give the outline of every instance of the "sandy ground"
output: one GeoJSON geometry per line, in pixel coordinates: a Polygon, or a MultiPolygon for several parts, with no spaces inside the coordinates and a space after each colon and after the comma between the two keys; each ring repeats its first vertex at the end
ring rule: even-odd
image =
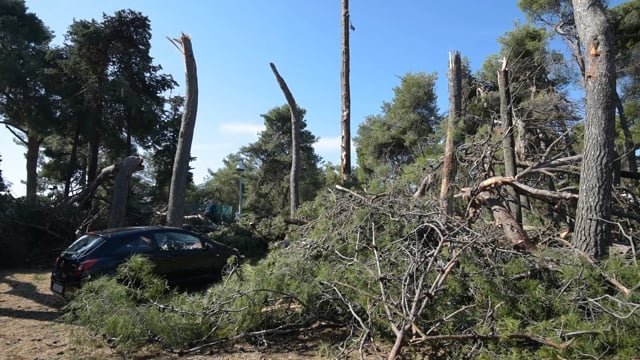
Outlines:
{"type": "Polygon", "coordinates": [[[2,270],[0,274],[0,359],[14,360],[85,359],[204,359],[247,359],[251,360],[274,359],[321,359],[316,349],[286,351],[286,349],[259,349],[249,345],[239,345],[233,348],[233,353],[177,357],[177,355],[166,353],[159,349],[146,349],[135,354],[120,355],[103,342],[91,336],[82,328],[60,322],[61,309],[66,302],[49,291],[50,273],[46,270],[16,270],[10,271],[2,270]]]}

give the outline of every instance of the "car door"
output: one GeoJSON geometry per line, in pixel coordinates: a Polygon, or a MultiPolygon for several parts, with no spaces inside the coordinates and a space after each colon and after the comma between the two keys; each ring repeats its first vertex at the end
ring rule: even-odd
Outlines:
{"type": "Polygon", "coordinates": [[[185,232],[175,232],[171,234],[181,263],[180,267],[185,270],[181,274],[185,280],[194,279],[194,280],[211,278],[214,276],[215,264],[210,257],[210,250],[205,245],[199,237],[193,234],[185,232]]]}
{"type": "Polygon", "coordinates": [[[206,255],[206,251],[200,239],[196,236],[186,233],[178,231],[165,231],[154,234],[154,238],[158,246],[158,250],[159,257],[157,261],[159,269],[162,273],[170,282],[177,283],[196,281],[200,279],[209,277],[207,261],[206,255]]]}
{"type": "Polygon", "coordinates": [[[113,260],[114,258],[113,271],[120,264],[124,262],[133,255],[141,255],[148,258],[157,268],[157,263],[156,259],[158,250],[154,241],[147,235],[136,235],[123,239],[118,246],[113,252],[113,260]]]}

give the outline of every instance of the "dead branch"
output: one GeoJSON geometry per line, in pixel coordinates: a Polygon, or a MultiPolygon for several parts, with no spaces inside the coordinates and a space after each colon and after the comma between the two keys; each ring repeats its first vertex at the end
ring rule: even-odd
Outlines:
{"type": "Polygon", "coordinates": [[[341,191],[346,192],[358,198],[363,201],[368,202],[369,202],[365,197],[355,192],[340,185],[337,185],[336,183],[335,188],[341,191]]]}
{"type": "Polygon", "coordinates": [[[526,334],[489,335],[471,334],[454,334],[450,335],[433,335],[415,339],[411,342],[415,344],[423,342],[454,341],[493,341],[498,342],[506,340],[504,339],[536,343],[537,344],[547,346],[561,350],[567,349],[573,341],[572,339],[562,343],[558,343],[548,339],[526,334]]]}
{"type": "Polygon", "coordinates": [[[531,241],[526,233],[505,205],[500,197],[493,191],[487,191],[489,190],[478,193],[472,203],[477,205],[470,205],[477,209],[478,206],[483,205],[491,210],[496,221],[501,227],[505,236],[514,248],[523,250],[527,252],[532,252],[536,250],[536,245],[531,241]]]}

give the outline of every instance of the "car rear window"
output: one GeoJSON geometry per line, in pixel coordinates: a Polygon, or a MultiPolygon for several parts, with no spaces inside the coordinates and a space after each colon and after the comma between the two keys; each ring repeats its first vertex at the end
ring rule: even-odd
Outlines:
{"type": "Polygon", "coordinates": [[[65,251],[65,253],[80,254],[85,254],[96,248],[103,243],[104,243],[105,239],[100,236],[93,234],[85,234],[79,238],[68,247],[65,251]]]}

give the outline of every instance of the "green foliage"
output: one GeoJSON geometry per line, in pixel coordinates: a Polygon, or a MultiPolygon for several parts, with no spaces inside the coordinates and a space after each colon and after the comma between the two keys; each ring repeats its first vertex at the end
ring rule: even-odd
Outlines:
{"type": "Polygon", "coordinates": [[[374,179],[383,186],[397,177],[401,166],[411,163],[418,157],[433,152],[438,142],[430,136],[434,133],[434,128],[439,122],[439,117],[434,88],[436,79],[435,74],[417,73],[409,73],[402,76],[400,85],[394,89],[394,97],[392,101],[382,103],[382,114],[368,116],[358,129],[358,133],[355,140],[357,144],[358,176],[361,182],[366,183],[374,179]]]}
{"type": "Polygon", "coordinates": [[[24,198],[15,199],[9,195],[0,194],[0,252],[0,268],[22,266],[50,266],[53,262],[52,254],[59,254],[60,244],[68,245],[75,237],[74,233],[82,219],[83,213],[75,207],[58,204],[48,198],[40,198],[37,205],[27,204],[24,198]]]}
{"type": "Polygon", "coordinates": [[[244,257],[246,261],[254,262],[266,256],[268,251],[268,244],[275,238],[266,236],[265,232],[258,229],[244,226],[247,224],[243,223],[239,223],[231,224],[208,234],[209,237],[215,240],[238,250],[244,257]]]}
{"type": "MultiPolygon", "coordinates": [[[[211,178],[202,186],[202,192],[207,195],[210,202],[232,205],[238,205],[238,182],[242,176],[244,197],[243,206],[243,213],[251,213],[257,220],[289,214],[289,188],[291,164],[291,117],[288,104],[272,109],[263,116],[265,127],[257,141],[241,148],[238,153],[228,155],[223,161],[224,167],[210,174],[211,178]],[[241,161],[246,169],[241,175],[236,171],[236,167],[241,161]]],[[[312,200],[317,192],[324,184],[323,174],[319,166],[320,158],[315,152],[313,145],[318,139],[308,130],[304,117],[305,109],[298,109],[300,137],[300,160],[301,164],[299,190],[301,203],[312,200]]]]}
{"type": "Polygon", "coordinates": [[[213,319],[206,318],[204,305],[198,298],[169,291],[164,280],[159,279],[153,274],[151,262],[140,256],[133,256],[130,260],[119,267],[116,277],[101,277],[86,283],[73,298],[66,308],[65,320],[84,325],[99,335],[116,338],[116,344],[120,350],[131,350],[149,341],[157,341],[169,346],[180,346],[205,337],[213,319]],[[173,311],[180,308],[179,312],[173,311]]]}
{"type": "MultiPolygon", "coordinates": [[[[164,111],[160,121],[156,123],[154,131],[151,133],[150,138],[152,146],[152,152],[149,154],[152,171],[152,177],[155,181],[155,198],[158,203],[168,203],[169,192],[178,140],[184,103],[184,98],[180,96],[175,96],[167,100],[167,109],[164,111]]],[[[192,172],[188,172],[188,183],[193,183],[193,176],[192,172]]]]}
{"type": "Polygon", "coordinates": [[[85,185],[88,176],[90,181],[99,167],[109,166],[126,156],[149,150],[158,150],[152,162],[160,181],[158,185],[161,197],[166,181],[161,175],[166,174],[167,164],[157,158],[168,155],[164,149],[171,140],[171,135],[175,133],[175,113],[180,111],[177,99],[165,100],[163,93],[177,85],[170,76],[162,74],[160,66],[153,64],[150,54],[151,29],[149,19],[140,13],[130,10],[121,10],[111,15],[103,14],[102,21],[78,20],[71,24],[67,33],[67,41],[63,47],[49,49],[50,65],[46,68],[55,95],[58,120],[50,125],[56,130],[49,133],[43,144],[47,156],[43,165],[43,174],[53,184],[64,184],[64,195],[68,195],[72,187],[85,185]],[[91,143],[89,155],[78,150],[91,143]],[[169,103],[168,108],[165,112],[165,103],[169,103]],[[98,164],[98,149],[100,153],[98,164]]]}
{"type": "MultiPolygon", "coordinates": [[[[635,335],[640,327],[640,316],[635,312],[640,296],[634,292],[627,298],[608,285],[600,274],[605,273],[628,285],[640,283],[640,270],[634,262],[621,258],[612,258],[598,265],[600,270],[576,257],[570,251],[556,247],[543,248],[535,256],[505,250],[495,245],[500,239],[493,226],[480,224],[471,229],[453,219],[440,224],[431,203],[416,202],[397,193],[363,199],[344,193],[323,191],[316,200],[301,207],[299,217],[312,222],[292,234],[290,247],[272,250],[265,258],[230,269],[222,281],[203,293],[184,294],[167,291],[163,282],[152,276],[150,266],[144,258],[133,258],[119,270],[117,278],[101,278],[87,284],[70,304],[67,317],[108,338],[115,338],[122,349],[132,349],[148,341],[157,341],[174,349],[224,339],[256,331],[309,325],[321,321],[350,325],[355,337],[366,329],[375,342],[394,341],[389,322],[401,323],[413,299],[426,299],[427,305],[415,317],[414,324],[419,330],[441,335],[478,334],[476,339],[430,343],[428,348],[407,348],[402,355],[436,353],[453,358],[468,357],[493,359],[532,358],[578,358],[582,357],[625,358],[640,351],[635,335]],[[440,286],[431,286],[454,258],[454,265],[440,286]],[[428,286],[420,294],[420,283],[428,286]],[[385,304],[393,310],[387,314],[385,304]]],[[[230,236],[248,236],[238,228],[230,236]]]]}

